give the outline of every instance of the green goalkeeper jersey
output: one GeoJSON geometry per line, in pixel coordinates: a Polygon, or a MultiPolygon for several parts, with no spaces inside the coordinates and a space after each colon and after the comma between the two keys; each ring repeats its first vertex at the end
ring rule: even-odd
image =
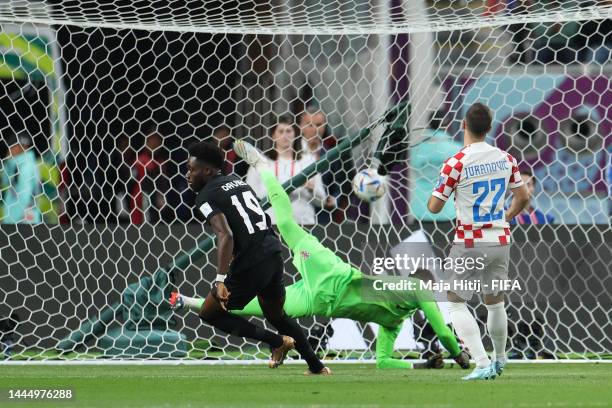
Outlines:
{"type": "MultiPolygon", "coordinates": [[[[409,317],[418,309],[422,310],[443,345],[453,355],[458,355],[460,351],[456,339],[444,321],[431,292],[418,290],[402,291],[377,291],[374,282],[385,278],[365,275],[339,257],[296,223],[292,215],[292,207],[288,196],[272,172],[264,169],[260,175],[268,191],[268,196],[276,217],[278,229],[283,239],[292,252],[294,264],[302,279],[286,288],[286,298],[284,308],[288,315],[295,318],[313,316],[347,318],[363,322],[374,322],[380,325],[376,346],[377,366],[384,368],[406,368],[411,367],[410,363],[399,360],[392,359],[394,343],[404,320],[409,317]]],[[[253,299],[244,309],[232,311],[240,315],[263,316],[257,299],[253,299]]]]}
{"type": "MultiPolygon", "coordinates": [[[[394,343],[400,331],[403,321],[410,317],[418,310],[422,310],[444,347],[455,357],[461,352],[455,337],[446,325],[437,305],[433,300],[431,292],[421,291],[377,291],[373,283],[380,278],[362,275],[357,269],[351,269],[350,278],[346,280],[346,276],[337,276],[333,286],[340,290],[335,297],[330,296],[331,291],[312,292],[307,286],[304,278],[286,288],[285,312],[292,318],[315,316],[345,318],[363,322],[373,322],[380,325],[376,343],[377,365],[382,368],[405,368],[410,364],[392,359],[394,343]],[[337,284],[343,282],[342,287],[337,284]]],[[[234,312],[241,315],[256,316],[264,316],[257,299],[253,299],[244,309],[234,312]]],[[[317,286],[321,287],[322,281],[317,286]]]]}
{"type": "MultiPolygon", "coordinates": [[[[420,307],[419,302],[414,300],[414,295],[410,294],[403,296],[389,296],[387,292],[379,293],[368,293],[372,287],[371,282],[375,279],[363,275],[353,268],[350,279],[346,280],[345,285],[338,292],[337,296],[331,297],[328,291],[314,292],[307,288],[305,279],[300,280],[286,288],[285,312],[292,318],[312,316],[346,318],[363,322],[373,322],[385,327],[394,328],[401,326],[404,320],[413,315],[420,307]]],[[[259,316],[263,315],[257,299],[253,299],[243,310],[233,312],[243,315],[252,315],[259,316]]]]}
{"type": "Polygon", "coordinates": [[[351,272],[351,279],[339,294],[329,316],[334,317],[344,317],[359,321],[374,322],[386,327],[393,328],[401,325],[405,319],[413,315],[419,307],[419,303],[415,294],[408,291],[404,292],[393,293],[387,290],[378,292],[375,288],[375,282],[380,278],[361,274],[358,270],[354,269],[351,272]]]}
{"type": "MultiPolygon", "coordinates": [[[[413,315],[416,310],[421,309],[423,305],[438,308],[430,291],[414,290],[394,291],[377,289],[374,282],[394,279],[394,277],[374,276],[366,275],[343,260],[328,248],[321,244],[317,238],[309,234],[303,233],[292,249],[294,265],[303,278],[294,285],[300,285],[300,290],[307,293],[301,294],[301,299],[307,300],[309,305],[302,306],[300,312],[307,311],[309,315],[346,318],[364,322],[373,322],[389,328],[395,328],[401,325],[405,319],[413,315]]],[[[288,293],[286,297],[290,303],[300,303],[288,293]]],[[[409,278],[405,281],[419,282],[415,279],[409,278]]],[[[297,308],[293,304],[288,307],[297,308]]]]}

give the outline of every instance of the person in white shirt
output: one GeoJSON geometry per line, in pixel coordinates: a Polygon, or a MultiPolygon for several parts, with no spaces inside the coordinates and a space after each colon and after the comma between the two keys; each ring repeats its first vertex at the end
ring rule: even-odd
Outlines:
{"type": "MultiPolygon", "coordinates": [[[[302,149],[304,156],[309,155],[317,162],[325,152],[323,144],[323,139],[328,128],[324,114],[320,111],[313,108],[308,108],[299,118],[299,126],[301,134],[302,143],[302,149]]],[[[336,198],[328,193],[325,202],[325,208],[330,210],[336,207],[336,198]]],[[[325,186],[324,175],[321,176],[325,188],[329,189],[330,186],[325,186]]],[[[332,182],[328,181],[329,185],[332,182]]]]}
{"type": "MultiPolygon", "coordinates": [[[[303,171],[307,167],[314,162],[314,157],[310,155],[301,155],[301,148],[302,144],[298,129],[289,115],[279,118],[278,123],[272,128],[271,135],[273,143],[273,148],[268,154],[269,160],[266,165],[272,170],[280,182],[284,183],[303,171]]],[[[299,187],[289,195],[292,203],[293,215],[299,224],[306,225],[316,224],[316,216],[315,205],[320,208],[326,196],[320,174],[316,174],[304,186],[299,187]]],[[[265,197],[267,191],[260,179],[259,174],[255,169],[249,168],[245,181],[251,186],[259,198],[265,197]]],[[[273,223],[275,223],[274,213],[269,210],[267,212],[270,216],[273,223]]]]}
{"type": "MultiPolygon", "coordinates": [[[[327,170],[321,173],[322,184],[327,194],[323,209],[318,212],[317,220],[319,224],[326,223],[333,220],[339,223],[343,221],[346,216],[346,210],[349,205],[349,198],[352,193],[352,180],[356,171],[351,150],[344,150],[336,160],[331,161],[327,170]]],[[[337,145],[337,141],[331,130],[324,113],[314,103],[306,106],[305,110],[299,117],[298,122],[302,139],[302,148],[304,153],[312,155],[317,160],[337,145]]]]}
{"type": "Polygon", "coordinates": [[[457,333],[469,350],[477,365],[476,369],[464,380],[484,380],[494,378],[502,373],[506,362],[507,318],[503,292],[495,282],[508,282],[509,251],[511,239],[510,222],[529,203],[529,194],[521,178],[516,159],[505,151],[486,143],[485,139],[492,126],[493,116],[488,107],[481,103],[475,103],[468,110],[463,124],[464,136],[464,147],[443,164],[438,183],[428,202],[428,209],[433,213],[439,213],[453,193],[456,212],[456,229],[454,243],[448,257],[455,266],[448,268],[452,290],[448,291],[450,318],[457,333]],[[494,347],[494,362],[490,360],[484,348],[479,327],[466,305],[476,291],[482,292],[487,311],[487,328],[494,347]],[[512,191],[512,203],[507,211],[504,207],[504,197],[507,190],[512,191]],[[478,265],[469,266],[470,259],[478,265]]]}

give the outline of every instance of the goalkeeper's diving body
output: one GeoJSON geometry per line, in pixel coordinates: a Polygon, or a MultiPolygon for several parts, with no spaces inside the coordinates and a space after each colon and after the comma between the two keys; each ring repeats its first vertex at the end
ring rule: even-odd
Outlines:
{"type": "MultiPolygon", "coordinates": [[[[366,322],[373,322],[380,325],[376,343],[377,368],[428,368],[427,364],[413,364],[403,360],[392,358],[395,342],[404,321],[418,309],[422,310],[443,345],[462,368],[469,368],[469,357],[460,348],[454,335],[445,323],[431,292],[425,291],[377,291],[373,283],[381,277],[367,276],[341,259],[294,221],[289,197],[273,173],[262,163],[265,159],[255,147],[239,139],[234,145],[235,151],[259,172],[268,193],[268,197],[276,217],[277,226],[282,238],[293,253],[293,263],[301,275],[302,279],[286,288],[285,312],[292,318],[315,316],[345,318],[366,322]]],[[[187,297],[174,292],[169,302],[177,309],[185,306],[201,314],[204,304],[203,299],[187,297]]],[[[235,314],[247,316],[263,316],[263,311],[255,298],[241,310],[231,310],[235,314]]]]}

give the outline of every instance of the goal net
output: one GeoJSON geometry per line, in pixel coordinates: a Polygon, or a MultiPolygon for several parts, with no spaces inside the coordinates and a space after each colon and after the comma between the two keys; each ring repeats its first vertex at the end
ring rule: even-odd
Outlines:
{"type": "MultiPolygon", "coordinates": [[[[291,194],[295,215],[304,226],[343,259],[371,275],[376,258],[407,254],[414,257],[443,256],[448,252],[454,228],[452,205],[434,219],[425,206],[444,160],[461,147],[464,111],[474,102],[485,102],[494,112],[494,125],[486,141],[512,153],[534,190],[531,208],[516,219],[509,275],[522,286],[508,295],[510,319],[508,350],[512,359],[606,359],[612,352],[611,249],[612,59],[610,29],[612,6],[609,1],[425,1],[377,0],[341,2],[327,0],[203,2],[51,1],[0,1],[0,132],[2,136],[0,178],[0,350],[5,360],[162,359],[244,361],[266,359],[270,352],[263,345],[222,333],[201,322],[194,312],[172,312],[167,298],[176,287],[185,295],[205,297],[216,274],[216,254],[211,234],[194,210],[194,197],[185,180],[188,145],[209,138],[226,150],[225,171],[258,182],[231,149],[231,141],[244,137],[275,159],[275,171],[283,183],[319,164],[307,187],[299,183],[291,194]],[[386,178],[387,194],[372,204],[360,201],[351,190],[353,174],[380,162],[386,178]],[[276,152],[284,142],[295,151],[288,156],[276,152]],[[280,136],[274,132],[281,126],[289,128],[280,136]]],[[[341,361],[374,359],[377,324],[314,316],[299,319],[319,354],[341,361]]],[[[418,318],[406,320],[396,343],[398,357],[416,357],[437,345],[418,318]]],[[[285,248],[287,286],[300,279],[285,248]]],[[[476,298],[470,304],[483,325],[484,307],[476,298]]],[[[386,271],[403,277],[405,269],[386,271]]]]}

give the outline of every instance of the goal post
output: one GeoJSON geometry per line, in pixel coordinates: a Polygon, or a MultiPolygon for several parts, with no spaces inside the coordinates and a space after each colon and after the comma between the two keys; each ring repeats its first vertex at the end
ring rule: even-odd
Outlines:
{"type": "MultiPolygon", "coordinates": [[[[203,324],[194,313],[172,313],[166,300],[170,286],[190,296],[206,296],[215,273],[216,253],[211,237],[193,210],[194,196],[184,181],[188,145],[203,138],[218,142],[226,152],[226,170],[249,180],[248,167],[233,154],[230,140],[243,137],[274,157],[273,129],[280,115],[289,114],[297,136],[295,165],[282,180],[293,201],[300,202],[299,221],[338,256],[369,274],[375,259],[406,251],[416,255],[444,256],[453,231],[452,210],[433,220],[425,207],[445,153],[462,146],[461,120],[470,104],[481,101],[491,107],[495,120],[487,141],[517,157],[521,171],[533,174],[535,192],[532,209],[512,229],[515,236],[509,274],[524,285],[524,291],[509,296],[511,358],[516,360],[605,361],[612,352],[610,281],[612,126],[612,46],[604,33],[612,16],[612,7],[604,1],[581,2],[447,1],[362,0],[340,3],[331,0],[210,2],[196,3],[12,1],[0,1],[0,132],[3,142],[16,135],[39,168],[35,175],[20,179],[15,157],[23,152],[0,143],[0,352],[5,361],[104,360],[256,361],[268,355],[264,346],[228,335],[203,324]],[[387,194],[372,205],[358,200],[350,188],[354,172],[383,162],[387,194]],[[318,194],[304,190],[303,183],[319,173],[318,194]]],[[[314,317],[298,319],[319,353],[337,361],[372,361],[378,326],[368,323],[314,317]]],[[[418,323],[407,320],[396,344],[398,356],[418,356],[429,343],[419,335],[418,323]]],[[[287,285],[300,279],[285,248],[287,285]]],[[[482,324],[483,304],[471,303],[482,324]]]]}

